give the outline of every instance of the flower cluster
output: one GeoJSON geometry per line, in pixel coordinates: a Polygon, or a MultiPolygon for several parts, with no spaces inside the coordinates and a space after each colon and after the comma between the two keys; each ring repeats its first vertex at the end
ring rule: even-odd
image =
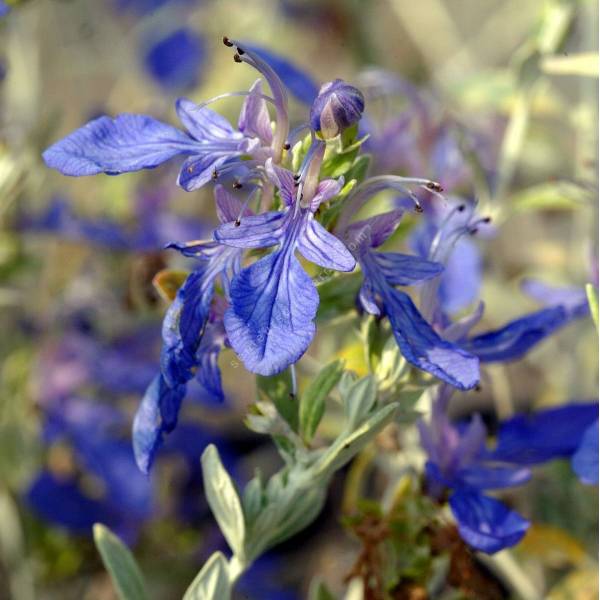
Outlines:
{"type": "MultiPolygon", "coordinates": [[[[421,424],[422,443],[429,456],[426,473],[430,494],[439,500],[450,489],[449,501],[463,539],[475,548],[491,553],[516,543],[527,529],[528,521],[483,491],[521,484],[530,476],[516,439],[540,439],[539,447],[530,445],[531,463],[569,455],[582,480],[593,481],[595,405],[568,407],[579,419],[574,430],[560,435],[560,445],[548,449],[542,442],[547,426],[513,421],[503,423],[497,446],[492,452],[485,447],[485,428],[477,417],[462,432],[447,419],[447,403],[453,391],[477,388],[483,364],[518,359],[565,324],[589,314],[582,290],[554,290],[532,281],[524,289],[533,297],[543,298],[547,306],[485,332],[472,332],[483,317],[484,303],[466,313],[480,294],[481,255],[473,238],[494,235],[494,225],[474,200],[442,195],[443,185],[430,179],[381,174],[367,179],[357,156],[366,133],[378,169],[391,163],[398,145],[408,151],[425,146],[405,119],[378,128],[360,89],[337,78],[317,88],[311,79],[278,57],[249,44],[224,38],[225,45],[234,49],[234,61],[252,67],[260,76],[247,92],[224,94],[199,105],[181,97],[175,105],[183,130],[141,114],[98,117],[44,151],[45,164],[69,176],[116,174],[154,168],[174,158],[181,161],[177,184],[189,193],[212,183],[218,224],[209,240],[173,241],[166,245],[194,261],[194,268],[174,294],[163,321],[160,367],[148,387],[134,420],[133,443],[138,467],[147,474],[166,434],[174,431],[189,384],[196,378],[215,401],[225,401],[218,361],[221,351],[231,347],[250,372],[269,377],[293,368],[314,340],[320,293],[309,272],[311,262],[340,280],[359,267],[356,309],[386,320],[399,352],[423,385],[437,384],[430,425],[421,424]],[[409,239],[414,255],[379,249],[394,236],[408,215],[419,220],[409,239]],[[231,95],[245,97],[236,126],[208,107],[209,103],[231,95]],[[393,209],[365,218],[360,213],[367,203],[384,190],[396,194],[393,209]],[[291,129],[288,91],[309,107],[306,121],[291,129]],[[413,295],[397,287],[419,286],[413,295]]],[[[464,183],[465,170],[447,124],[436,128],[424,117],[422,137],[437,140],[429,155],[417,161],[416,152],[399,158],[443,173],[440,179],[447,189],[464,183]]],[[[379,72],[372,86],[387,84],[388,93],[409,92],[416,110],[427,117],[427,104],[404,85],[393,85],[379,72]]],[[[59,211],[60,223],[69,218],[59,211]]]]}

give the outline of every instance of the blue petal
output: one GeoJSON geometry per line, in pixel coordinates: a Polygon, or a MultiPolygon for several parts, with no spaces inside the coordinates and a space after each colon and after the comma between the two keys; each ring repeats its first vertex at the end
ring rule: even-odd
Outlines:
{"type": "Polygon", "coordinates": [[[241,271],[233,281],[231,288],[231,306],[225,314],[224,322],[230,343],[250,371],[264,375],[274,375],[299,359],[308,347],[315,333],[314,319],[318,305],[318,294],[311,280],[291,251],[287,249],[273,253],[241,271]]]}
{"type": "Polygon", "coordinates": [[[234,221],[239,218],[250,216],[253,214],[249,208],[236,197],[227,191],[222,185],[219,184],[214,187],[214,194],[217,214],[218,218],[221,223],[226,223],[234,221]]]}
{"type": "Polygon", "coordinates": [[[181,131],[171,126],[144,115],[122,114],[113,119],[106,116],[95,119],[54,144],[42,154],[47,166],[56,169],[65,175],[80,176],[102,173],[116,174],[148,168],[153,168],[179,154],[192,152],[197,148],[197,144],[181,131]]]}
{"type": "Polygon", "coordinates": [[[354,269],[356,262],[354,258],[343,242],[320,225],[311,214],[308,218],[306,226],[299,237],[297,247],[300,253],[308,260],[326,269],[348,272],[354,269]]]}
{"type": "Polygon", "coordinates": [[[178,177],[177,184],[186,191],[193,191],[200,188],[215,178],[215,174],[218,174],[218,169],[226,162],[237,154],[225,155],[210,153],[200,155],[192,156],[185,160],[182,166],[178,177]]]}
{"type": "Polygon", "coordinates": [[[154,43],[145,54],[144,61],[147,70],[157,83],[167,90],[185,90],[196,86],[200,77],[200,72],[205,59],[206,49],[204,39],[191,29],[182,28],[174,31],[154,43]]]}
{"type": "Polygon", "coordinates": [[[480,290],[482,277],[482,262],[479,248],[471,239],[461,239],[456,244],[446,263],[444,272],[441,277],[439,291],[440,301],[445,312],[451,314],[455,313],[466,308],[478,298],[480,290]]]}
{"type": "Polygon", "coordinates": [[[206,107],[202,107],[185,98],[179,98],[176,103],[176,110],[178,117],[182,124],[192,137],[198,141],[231,140],[242,140],[244,135],[234,130],[229,121],[219,114],[206,107]]]}
{"type": "Polygon", "coordinates": [[[458,525],[459,532],[464,541],[472,547],[485,553],[492,554],[506,548],[514,546],[522,539],[530,525],[527,520],[498,500],[475,492],[461,490],[455,492],[450,498],[449,503],[458,525]]]}
{"type": "Polygon", "coordinates": [[[264,248],[279,244],[286,227],[285,213],[272,211],[256,215],[244,217],[239,221],[226,223],[218,227],[214,233],[214,237],[219,243],[238,248],[264,248]]]}
{"type": "Polygon", "coordinates": [[[242,45],[244,49],[249,50],[255,53],[263,60],[268,63],[292,94],[300,101],[306,104],[310,105],[318,94],[319,88],[312,78],[291,62],[267,49],[251,44],[244,42],[242,45]]]}
{"type": "Polygon", "coordinates": [[[498,433],[496,448],[489,453],[490,458],[524,465],[540,463],[556,458],[569,456],[576,451],[580,444],[586,429],[598,419],[598,403],[575,404],[539,411],[531,415],[518,415],[502,423],[498,433]]]}
{"type": "Polygon", "coordinates": [[[428,372],[458,388],[464,390],[473,388],[479,382],[479,362],[477,358],[452,344],[441,339],[420,314],[409,296],[402,292],[386,286],[383,290],[379,289],[385,308],[386,313],[391,323],[395,338],[404,357],[412,364],[419,368],[428,372]]]}
{"type": "Polygon", "coordinates": [[[415,256],[396,253],[373,253],[374,259],[379,269],[387,281],[391,285],[411,285],[434,278],[444,271],[444,267],[442,264],[420,258],[415,256]]]}
{"type": "Polygon", "coordinates": [[[222,326],[213,323],[208,326],[197,353],[197,358],[198,370],[196,374],[196,379],[213,398],[219,402],[224,402],[224,396],[222,387],[221,374],[218,364],[218,358],[223,345],[224,332],[221,334],[214,329],[218,328],[222,330],[222,326]]]}
{"type": "Polygon", "coordinates": [[[147,390],[136,413],[133,424],[132,437],[135,460],[140,470],[147,475],[152,465],[156,452],[162,444],[164,434],[171,432],[176,427],[179,410],[185,393],[185,385],[178,385],[173,388],[169,387],[161,375],[157,375],[147,390]]]}
{"type": "Polygon", "coordinates": [[[572,465],[573,469],[581,481],[586,484],[593,485],[598,485],[599,477],[599,428],[598,419],[596,422],[586,429],[580,444],[572,459],[572,465]]]}
{"type": "Polygon", "coordinates": [[[238,123],[239,130],[246,135],[252,137],[258,137],[264,145],[270,145],[272,141],[273,135],[270,118],[266,102],[262,95],[262,88],[261,79],[258,79],[252,86],[243,104],[238,123]]]}
{"type": "Polygon", "coordinates": [[[537,301],[546,306],[561,306],[565,308],[570,315],[576,318],[585,317],[589,315],[589,306],[584,288],[555,286],[540,281],[532,279],[527,279],[522,282],[522,288],[524,292],[537,301]]]}
{"type": "Polygon", "coordinates": [[[561,307],[552,307],[535,312],[510,322],[502,328],[479,335],[461,344],[464,349],[476,355],[482,362],[506,361],[520,358],[534,346],[554,332],[569,321],[566,311],[561,307]]]}
{"type": "Polygon", "coordinates": [[[161,353],[161,371],[168,385],[173,387],[186,382],[193,377],[192,368],[196,366],[196,352],[202,338],[203,331],[207,321],[214,288],[212,281],[207,281],[205,268],[204,264],[203,267],[191,273],[178,291],[175,299],[169,308],[164,318],[162,331],[163,339],[163,347],[161,353]]]}

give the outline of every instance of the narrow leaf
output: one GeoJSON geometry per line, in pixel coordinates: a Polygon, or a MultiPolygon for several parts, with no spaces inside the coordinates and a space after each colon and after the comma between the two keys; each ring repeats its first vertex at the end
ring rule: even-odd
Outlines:
{"type": "Polygon", "coordinates": [[[215,552],[206,562],[183,596],[183,600],[228,600],[231,596],[231,585],[229,579],[228,564],[224,556],[221,552],[215,552]]]}
{"type": "Polygon", "coordinates": [[[232,480],[223,466],[216,447],[211,444],[205,450],[201,459],[204,487],[207,501],[222,532],[234,554],[239,557],[243,557],[245,534],[245,521],[239,496],[232,480]]]}
{"type": "Polygon", "coordinates": [[[103,562],[110,575],[120,600],[143,600],[147,598],[142,574],[133,556],[129,550],[118,537],[102,524],[96,523],[93,528],[94,540],[103,562]]]}
{"type": "Polygon", "coordinates": [[[589,282],[586,286],[586,293],[592,316],[597,330],[599,329],[599,311],[598,294],[598,290],[589,282]]]}
{"type": "Polygon", "coordinates": [[[376,399],[377,389],[375,379],[371,376],[367,376],[355,382],[349,389],[343,398],[344,408],[348,421],[348,428],[352,430],[362,422],[375,403],[376,399]]]}
{"type": "Polygon", "coordinates": [[[304,440],[308,442],[312,439],[323,415],[325,408],[325,400],[333,388],[338,382],[343,372],[343,361],[337,360],[324,367],[311,382],[309,386],[301,397],[299,410],[300,426],[300,431],[304,440]]]}

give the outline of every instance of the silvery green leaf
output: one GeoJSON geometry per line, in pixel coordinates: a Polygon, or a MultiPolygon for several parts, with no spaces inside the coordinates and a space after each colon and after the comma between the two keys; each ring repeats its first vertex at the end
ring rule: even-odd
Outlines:
{"type": "Polygon", "coordinates": [[[231,585],[229,579],[228,563],[224,556],[221,552],[215,552],[206,562],[183,596],[183,600],[228,600],[231,596],[231,585]]]}
{"type": "Polygon", "coordinates": [[[587,283],[585,288],[589,306],[591,314],[597,330],[599,329],[599,313],[598,290],[591,283],[587,283]]]}
{"type": "Polygon", "coordinates": [[[211,444],[205,450],[201,458],[204,488],[208,503],[219,526],[231,549],[236,556],[243,557],[245,533],[245,522],[240,499],[234,484],[229,475],[223,466],[216,447],[211,444]]]}
{"type": "Polygon", "coordinates": [[[342,397],[346,395],[354,383],[358,379],[355,373],[351,371],[345,371],[342,376],[338,384],[338,388],[342,397]]]}
{"type": "Polygon", "coordinates": [[[264,494],[260,475],[257,474],[245,487],[242,497],[242,503],[245,520],[249,527],[264,507],[264,494]]]}
{"type": "Polygon", "coordinates": [[[394,419],[399,407],[399,403],[392,403],[380,409],[368,419],[356,430],[344,435],[340,436],[332,445],[316,462],[313,468],[315,476],[322,476],[327,477],[340,468],[346,463],[370,441],[389,423],[394,419]]]}
{"type": "Polygon", "coordinates": [[[296,399],[292,394],[292,382],[289,370],[287,370],[275,375],[267,377],[258,375],[256,377],[257,387],[261,395],[272,402],[281,416],[289,425],[293,431],[298,432],[298,403],[296,399]]]}
{"type": "Polygon", "coordinates": [[[347,425],[348,429],[353,429],[361,423],[374,405],[377,397],[377,387],[374,377],[369,375],[360,379],[349,386],[343,396],[344,410],[348,421],[347,425]]]}
{"type": "Polygon", "coordinates": [[[110,575],[118,596],[122,600],[145,600],[147,597],[143,577],[133,556],[129,550],[118,537],[102,524],[96,523],[93,529],[94,540],[103,562],[110,575]]]}
{"type": "Polygon", "coordinates": [[[343,371],[343,362],[338,360],[324,367],[311,382],[306,391],[302,394],[299,411],[300,417],[300,431],[304,440],[308,442],[312,439],[321,420],[325,409],[325,400],[333,388],[341,378],[343,371]]]}

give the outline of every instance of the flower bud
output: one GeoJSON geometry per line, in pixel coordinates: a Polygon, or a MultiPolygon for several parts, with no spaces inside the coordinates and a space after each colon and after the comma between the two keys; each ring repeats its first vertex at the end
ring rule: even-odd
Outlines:
{"type": "Polygon", "coordinates": [[[323,84],[312,105],[310,113],[310,124],[313,131],[324,139],[331,139],[335,137],[348,127],[358,122],[364,109],[364,98],[361,91],[339,79],[323,84]]]}

